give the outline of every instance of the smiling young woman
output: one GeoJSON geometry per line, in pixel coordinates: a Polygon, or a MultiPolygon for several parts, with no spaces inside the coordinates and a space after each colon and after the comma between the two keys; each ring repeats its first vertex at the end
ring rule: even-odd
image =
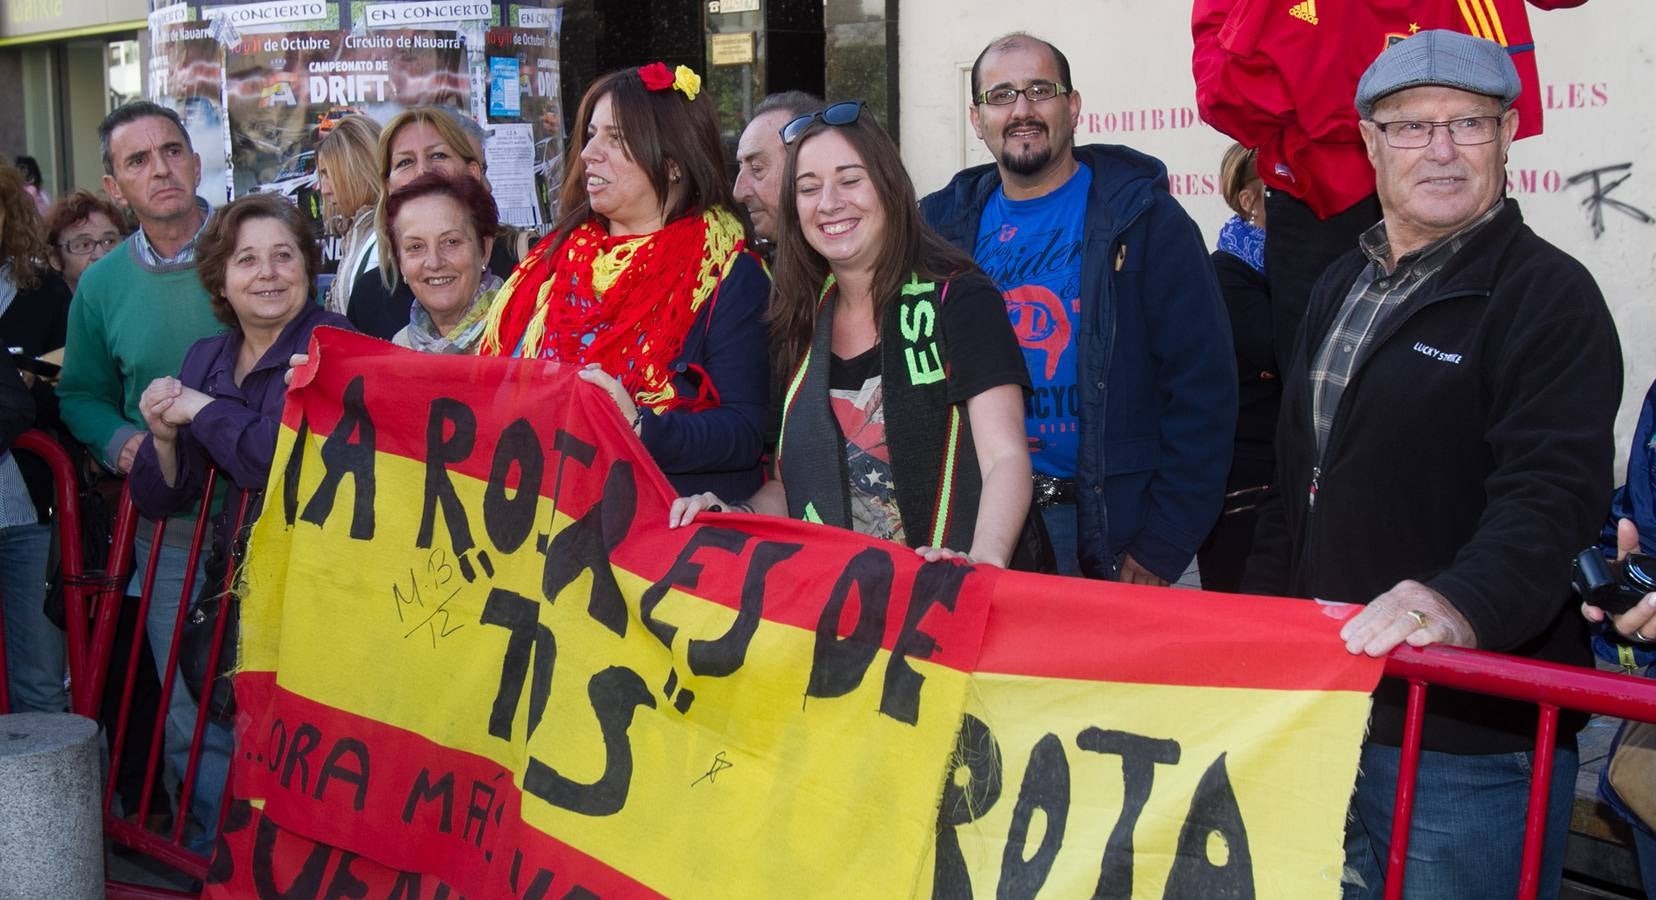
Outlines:
{"type": "Polygon", "coordinates": [[[945,242],[921,221],[913,187],[893,141],[856,100],[832,105],[789,123],[781,133],[790,150],[784,167],[775,288],[771,312],[775,365],[788,377],[775,477],[738,505],[707,492],[674,501],[669,525],[684,526],[702,510],[734,509],[813,520],[906,544],[930,561],[946,558],[1052,571],[1052,555],[1038,516],[1032,516],[1030,463],[1023,428],[1023,393],[1030,381],[999,292],[970,259],[945,242]]]}

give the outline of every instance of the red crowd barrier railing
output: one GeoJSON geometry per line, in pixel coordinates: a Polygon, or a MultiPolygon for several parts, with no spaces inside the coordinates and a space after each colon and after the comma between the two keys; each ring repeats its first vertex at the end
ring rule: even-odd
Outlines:
{"type": "MultiPolygon", "coordinates": [[[[211,639],[205,679],[196,708],[185,772],[174,773],[179,781],[171,833],[158,833],[147,828],[154,787],[163,770],[163,748],[172,696],[181,682],[177,675],[185,625],[196,596],[196,582],[209,539],[209,523],[219,477],[217,470],[209,470],[192,528],[176,617],[172,624],[170,647],[160,671],[174,674],[161,680],[156,714],[147,747],[130,747],[135,722],[131,721],[132,697],[142,660],[138,640],[133,641],[121,666],[125,674],[110,756],[110,773],[103,800],[107,833],[118,842],[162,862],[199,881],[205,877],[209,859],[187,848],[185,841],[210,714],[209,707],[224,646],[227,617],[220,615],[211,639]],[[123,755],[136,749],[144,754],[144,771],[136,822],[114,815],[116,779],[123,755]]],[[[121,604],[124,600],[125,582],[108,582],[94,612],[86,663],[84,701],[89,709],[97,709],[109,675],[121,604]]],[[[133,566],[134,540],[141,522],[128,490],[123,488],[107,571],[124,574],[133,566]]],[[[169,523],[165,520],[153,524],[149,555],[144,564],[136,615],[139,630],[144,627],[156,590],[156,576],[169,523]]],[[[232,533],[240,533],[251,505],[251,493],[234,490],[224,502],[236,504],[232,533]]],[[[110,884],[110,897],[157,896],[149,892],[130,893],[129,886],[110,884]]],[[[219,590],[229,591],[233,585],[235,566],[227,565],[219,590]]],[[[221,818],[227,804],[220,801],[221,818]]]]}
{"type": "MultiPolygon", "coordinates": [[[[157,569],[169,522],[154,523],[149,557],[144,560],[133,638],[120,660],[115,660],[115,642],[134,556],[134,540],[142,521],[124,485],[104,567],[89,567],[82,543],[83,532],[76,470],[68,453],[48,435],[34,430],[19,437],[13,447],[46,460],[54,480],[56,525],[60,542],[72,711],[101,721],[102,701],[113,663],[123,675],[120,702],[113,722],[102,722],[113,733],[102,801],[106,834],[120,844],[178,870],[187,879],[199,882],[206,877],[208,859],[185,846],[186,832],[210,715],[207,702],[197,703],[186,769],[176,774],[175,812],[170,830],[149,830],[151,800],[164,769],[164,741],[170,702],[179,680],[176,676],[185,622],[194,602],[197,573],[209,540],[209,527],[218,473],[209,471],[193,525],[177,615],[171,625],[172,639],[162,671],[175,677],[160,678],[160,695],[148,740],[131,747],[140,724],[133,715],[133,698],[142,660],[141,649],[147,615],[155,598],[157,569]],[[122,759],[132,753],[143,760],[141,794],[132,822],[115,813],[115,804],[122,759]]],[[[211,639],[202,698],[212,697],[219,659],[225,651],[227,617],[221,615],[211,639]]],[[[131,898],[188,897],[193,894],[109,881],[106,896],[131,898]]],[[[234,491],[223,501],[236,504],[232,520],[239,535],[253,502],[250,492],[234,491]]],[[[0,705],[6,701],[3,648],[0,642],[0,705]]],[[[233,583],[234,565],[227,565],[221,589],[228,591],[233,583]]]]}
{"type": "MultiPolygon", "coordinates": [[[[33,455],[46,464],[53,478],[55,520],[63,573],[80,573],[85,571],[81,540],[82,528],[74,463],[66,450],[45,432],[30,429],[14,440],[12,449],[33,455]]],[[[72,584],[66,577],[64,581],[65,614],[67,638],[66,647],[72,685],[80,678],[85,662],[84,655],[76,655],[87,646],[86,590],[83,585],[72,584]]],[[[5,665],[3,623],[0,623],[0,713],[8,712],[9,692],[5,665]]]]}
{"type": "Polygon", "coordinates": [[[1415,648],[1402,646],[1388,655],[1384,674],[1407,681],[1409,687],[1386,881],[1386,900],[1398,900],[1402,895],[1428,686],[1447,687],[1533,703],[1539,708],[1535,753],[1519,882],[1519,898],[1530,900],[1536,896],[1560,709],[1568,709],[1641,721],[1656,721],[1656,681],[1619,674],[1454,647],[1415,648]]]}

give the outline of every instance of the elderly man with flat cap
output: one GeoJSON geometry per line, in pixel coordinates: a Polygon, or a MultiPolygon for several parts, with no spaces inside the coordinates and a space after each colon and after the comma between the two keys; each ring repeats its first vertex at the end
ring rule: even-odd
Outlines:
{"type": "MultiPolygon", "coordinates": [[[[1400,646],[1440,643],[1585,665],[1591,660],[1569,587],[1570,557],[1594,542],[1612,488],[1613,420],[1621,394],[1621,347],[1603,297],[1586,268],[1527,228],[1515,201],[1504,196],[1504,162],[1518,126],[1519,77],[1502,46],[1451,31],[1424,31],[1383,51],[1359,81],[1356,106],[1384,217],[1320,278],[1286,369],[1275,494],[1263,506],[1245,586],[1250,591],[1365,605],[1339,632],[1350,652],[1380,657],[1400,646]]],[[[1532,706],[1444,689],[1429,693],[1404,888],[1406,897],[1508,898],[1516,894],[1537,716],[1532,706]]],[[[1347,898],[1383,896],[1406,687],[1387,679],[1378,690],[1346,833],[1347,898]]],[[[1559,730],[1542,865],[1541,897],[1557,894],[1577,764],[1575,736],[1585,719],[1566,716],[1559,730]]]]}

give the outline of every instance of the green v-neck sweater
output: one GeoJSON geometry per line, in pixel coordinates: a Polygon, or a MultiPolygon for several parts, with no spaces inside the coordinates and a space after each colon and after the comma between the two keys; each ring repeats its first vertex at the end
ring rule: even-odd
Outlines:
{"type": "Polygon", "coordinates": [[[194,263],[149,268],[139,260],[131,237],[122,245],[86,270],[70,306],[64,364],[58,390],[61,417],[75,436],[112,469],[122,447],[132,434],[147,430],[139,410],[139,398],[154,378],[177,375],[187,349],[197,340],[224,330],[213,315],[207,294],[198,278],[194,263]]]}

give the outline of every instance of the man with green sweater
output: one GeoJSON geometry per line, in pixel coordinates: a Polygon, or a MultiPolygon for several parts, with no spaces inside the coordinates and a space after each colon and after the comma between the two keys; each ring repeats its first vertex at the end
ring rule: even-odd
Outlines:
{"type": "Polygon", "coordinates": [[[207,219],[208,205],[195,195],[200,181],[200,161],[174,112],[141,100],[116,109],[100,127],[105,171],[103,187],[116,202],[131,209],[141,227],[122,245],[85,271],[71,307],[65,362],[59,389],[62,417],[76,435],[114,472],[127,473],[145,430],[137,400],[153,378],[176,375],[186,350],[196,340],[221,330],[195,272],[195,239],[207,219]]]}
{"type": "MultiPolygon", "coordinates": [[[[187,349],[197,340],[221,330],[196,272],[195,244],[211,210],[197,195],[201,165],[177,114],[156,104],[138,100],[115,109],[99,126],[106,193],[133,211],[140,229],[83,274],[70,309],[64,364],[58,391],[62,421],[111,471],[127,474],[145,431],[138,398],[154,378],[177,375],[187,349]]],[[[168,661],[188,560],[189,527],[173,527],[162,547],[145,627],[158,670],[168,661]]],[[[191,813],[196,822],[192,843],[203,850],[210,846],[229,748],[209,746],[202,757],[191,813]]],[[[195,704],[180,680],[167,671],[157,671],[162,684],[173,681],[166,730],[167,758],[177,776],[184,772],[196,715],[195,704]]],[[[140,572],[150,553],[151,528],[141,524],[133,552],[140,572]]],[[[209,745],[224,737],[209,727],[209,745]]],[[[129,594],[142,586],[136,572],[129,594]]]]}

